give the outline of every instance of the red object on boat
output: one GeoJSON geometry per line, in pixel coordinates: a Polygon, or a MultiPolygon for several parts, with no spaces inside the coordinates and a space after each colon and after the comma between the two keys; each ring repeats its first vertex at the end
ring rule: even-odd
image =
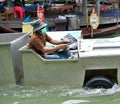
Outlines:
{"type": "Polygon", "coordinates": [[[38,6],[37,15],[37,19],[40,19],[44,24],[44,9],[43,8],[38,6]]]}

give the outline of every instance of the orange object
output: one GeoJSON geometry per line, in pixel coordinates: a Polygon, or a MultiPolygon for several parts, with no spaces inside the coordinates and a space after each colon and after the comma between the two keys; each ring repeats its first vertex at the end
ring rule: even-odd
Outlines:
{"type": "Polygon", "coordinates": [[[20,18],[25,18],[25,13],[24,9],[20,6],[14,6],[14,10],[15,18],[18,18],[20,14],[20,18]]]}
{"type": "Polygon", "coordinates": [[[40,19],[44,24],[44,9],[43,8],[38,6],[37,15],[37,19],[40,19]]]}

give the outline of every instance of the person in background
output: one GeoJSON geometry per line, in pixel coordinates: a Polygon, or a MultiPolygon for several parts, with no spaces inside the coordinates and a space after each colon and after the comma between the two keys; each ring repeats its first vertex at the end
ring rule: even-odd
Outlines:
{"type": "Polygon", "coordinates": [[[47,55],[47,53],[52,53],[60,49],[64,49],[67,48],[67,43],[69,43],[72,41],[70,40],[55,40],[51,38],[51,37],[46,34],[46,28],[47,24],[43,23],[39,20],[35,20],[32,25],[34,29],[34,33],[31,37],[28,44],[28,49],[32,49],[36,52],[41,56],[46,59],[59,59],[60,57],[56,55],[47,55]],[[57,46],[51,47],[46,47],[46,42],[52,43],[53,44],[57,46]]]}
{"type": "Polygon", "coordinates": [[[15,6],[21,6],[22,8],[23,5],[21,1],[22,0],[15,0],[15,6]]]}
{"type": "Polygon", "coordinates": [[[20,18],[25,18],[26,16],[25,17],[25,12],[23,6],[26,4],[23,4],[23,0],[21,3],[21,0],[15,0],[15,4],[13,9],[14,9],[15,18],[18,18],[20,14],[20,18]]]}

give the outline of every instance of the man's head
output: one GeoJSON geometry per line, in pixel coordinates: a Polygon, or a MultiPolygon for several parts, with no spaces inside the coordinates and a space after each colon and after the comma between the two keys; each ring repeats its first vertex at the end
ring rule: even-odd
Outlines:
{"type": "Polygon", "coordinates": [[[32,23],[33,29],[34,27],[34,32],[39,31],[40,31],[48,25],[44,23],[43,24],[40,20],[36,20],[32,23]]]}

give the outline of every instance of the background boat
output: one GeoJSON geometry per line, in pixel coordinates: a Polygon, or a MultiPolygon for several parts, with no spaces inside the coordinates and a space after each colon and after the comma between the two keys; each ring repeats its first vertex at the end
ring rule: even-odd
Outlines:
{"type": "Polygon", "coordinates": [[[86,28],[82,28],[82,33],[84,38],[96,37],[106,35],[108,35],[119,30],[120,29],[120,25],[113,24],[111,25],[107,26],[109,25],[102,27],[101,27],[92,31],[90,27],[86,28]]]}
{"type": "MultiPolygon", "coordinates": [[[[78,23],[73,21],[74,22],[73,25],[79,25],[79,28],[73,28],[70,30],[79,30],[79,29],[83,31],[83,36],[86,37],[91,37],[91,34],[93,34],[93,36],[96,36],[105,35],[114,31],[119,30],[120,26],[116,24],[120,22],[120,17],[119,19],[120,13],[118,10],[118,6],[117,2],[113,1],[112,3],[114,4],[105,4],[100,7],[100,27],[99,25],[98,29],[94,30],[93,33],[91,33],[91,30],[89,24],[89,16],[91,12],[91,10],[93,6],[93,4],[89,4],[90,0],[88,0],[88,5],[87,3],[88,11],[88,17],[86,17],[83,15],[81,7],[82,7],[81,3],[77,4],[77,8],[73,5],[70,3],[71,4],[67,4],[67,7],[70,7],[70,8],[66,8],[66,6],[64,3],[63,4],[56,2],[51,2],[54,4],[54,8],[52,10],[52,7],[48,7],[48,9],[45,8],[44,12],[45,18],[46,21],[45,21],[48,25],[48,31],[57,31],[56,28],[55,18],[57,18],[59,14],[63,16],[67,14],[67,15],[71,15],[72,14],[77,16],[77,17],[80,21],[78,23]],[[71,10],[71,8],[72,7],[74,10],[71,10]],[[60,9],[63,8],[65,9],[60,9]],[[79,10],[78,8],[79,6],[79,10]]],[[[21,19],[22,18],[15,18],[13,14],[11,14],[9,16],[11,17],[6,20],[0,20],[0,27],[1,32],[16,32],[16,30],[22,32],[22,22],[23,22],[25,18],[21,19]]],[[[26,4],[25,8],[26,12],[26,16],[28,16],[30,15],[32,19],[31,20],[37,19],[36,12],[37,12],[36,5],[30,5],[26,4]]],[[[47,5],[49,4],[45,3],[45,7],[47,5]]],[[[77,18],[73,18],[73,20],[75,19],[77,18]]],[[[63,31],[62,28],[61,31],[63,31]]],[[[68,29],[67,27],[66,30],[68,29]]],[[[51,6],[50,4],[49,6],[51,6]]]]}

